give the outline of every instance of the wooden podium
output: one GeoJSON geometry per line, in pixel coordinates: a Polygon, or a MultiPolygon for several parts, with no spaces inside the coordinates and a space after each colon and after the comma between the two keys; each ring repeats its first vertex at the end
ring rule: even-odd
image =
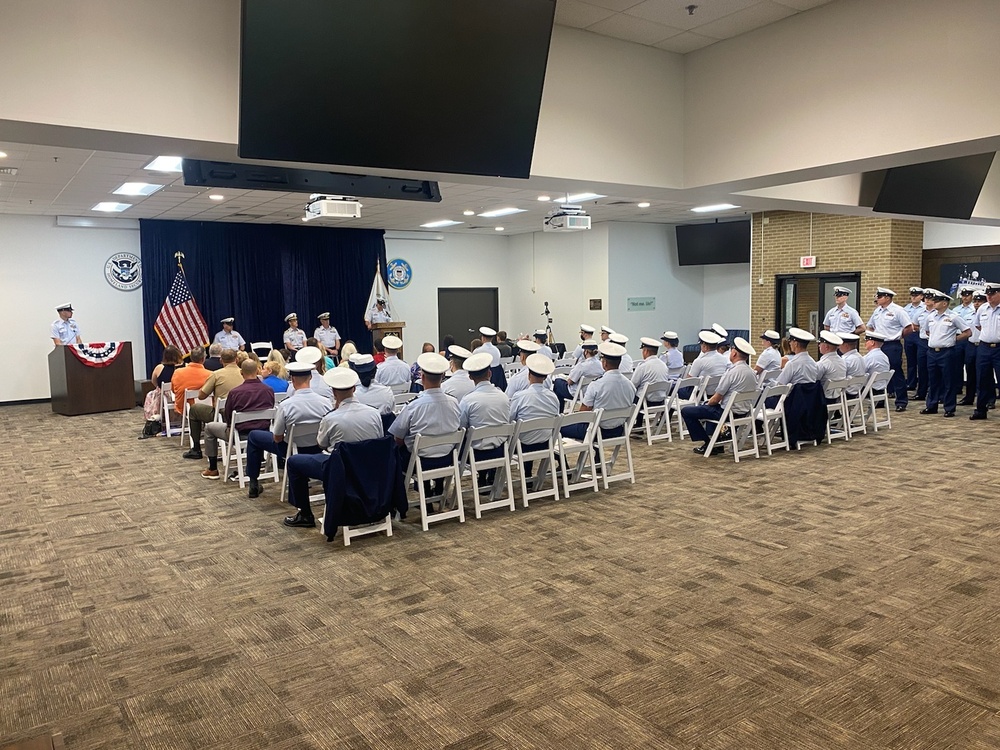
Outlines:
{"type": "MultiPolygon", "coordinates": [[[[405,322],[399,321],[394,321],[385,323],[372,323],[372,327],[371,331],[373,340],[373,344],[381,342],[382,338],[389,335],[394,335],[403,340],[403,335],[402,331],[405,326],[405,322]]],[[[401,348],[399,355],[400,359],[403,359],[403,352],[401,348]]]]}
{"type": "Polygon", "coordinates": [[[80,361],[69,346],[57,346],[48,356],[49,375],[52,407],[54,413],[70,416],[135,408],[135,399],[131,342],[122,342],[120,352],[115,360],[106,366],[100,367],[89,366],[80,361]]]}

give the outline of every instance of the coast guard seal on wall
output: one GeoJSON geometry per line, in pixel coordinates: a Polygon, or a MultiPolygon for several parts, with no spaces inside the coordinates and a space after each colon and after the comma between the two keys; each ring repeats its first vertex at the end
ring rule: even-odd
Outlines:
{"type": "Polygon", "coordinates": [[[139,288],[142,282],[141,273],[141,259],[133,253],[119,253],[112,256],[105,265],[105,277],[112,286],[122,291],[132,291],[139,288]]]}
{"type": "Polygon", "coordinates": [[[412,279],[412,268],[408,262],[402,259],[397,258],[389,261],[387,267],[388,284],[394,289],[403,289],[409,284],[412,279]]]}

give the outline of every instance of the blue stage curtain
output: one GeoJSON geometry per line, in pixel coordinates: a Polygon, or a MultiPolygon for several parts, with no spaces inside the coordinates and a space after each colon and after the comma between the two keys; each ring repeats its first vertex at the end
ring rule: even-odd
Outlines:
{"type": "Polygon", "coordinates": [[[343,341],[353,340],[362,352],[371,350],[372,340],[363,320],[377,263],[387,268],[383,230],[141,219],[140,224],[140,245],[144,279],[142,289],[147,372],[161,360],[163,346],[152,329],[177,270],[175,252],[182,251],[186,280],[208,325],[210,340],[221,327],[219,320],[230,315],[236,318],[235,327],[248,342],[268,340],[280,349],[285,315],[296,311],[301,329],[310,337],[318,323],[316,315],[329,310],[332,325],[338,329],[343,341]]]}

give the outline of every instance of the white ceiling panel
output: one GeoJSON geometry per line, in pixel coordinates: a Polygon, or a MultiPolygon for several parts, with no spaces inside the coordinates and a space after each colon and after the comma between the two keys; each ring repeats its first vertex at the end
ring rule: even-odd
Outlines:
{"type": "Polygon", "coordinates": [[[682,30],[692,30],[701,25],[715,21],[723,17],[745,9],[755,4],[761,0],[711,0],[711,2],[697,2],[697,0],[647,0],[627,10],[625,14],[682,30]],[[686,9],[693,5],[697,6],[692,14],[686,9]]]}
{"type": "Polygon", "coordinates": [[[559,0],[556,9],[555,22],[560,25],[577,28],[583,28],[609,17],[614,14],[614,11],[603,8],[578,0],[559,0]]]}
{"type": "Polygon", "coordinates": [[[680,29],[672,28],[636,17],[623,14],[617,14],[590,26],[588,30],[599,34],[645,45],[651,45],[681,33],[680,29]]]}
{"type": "Polygon", "coordinates": [[[792,9],[774,2],[767,1],[756,3],[744,9],[697,27],[697,34],[717,39],[725,39],[737,36],[744,33],[748,27],[757,28],[776,22],[795,13],[792,9]]]}
{"type": "Polygon", "coordinates": [[[658,43],[654,45],[655,47],[680,54],[684,54],[708,46],[717,42],[716,39],[691,32],[683,32],[683,33],[658,43]]]}

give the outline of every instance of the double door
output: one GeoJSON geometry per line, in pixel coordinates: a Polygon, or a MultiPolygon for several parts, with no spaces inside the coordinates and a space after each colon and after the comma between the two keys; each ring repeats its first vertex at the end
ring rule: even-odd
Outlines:
{"type": "Polygon", "coordinates": [[[833,291],[835,286],[843,286],[851,291],[848,304],[858,310],[864,321],[867,308],[872,306],[859,299],[861,280],[861,272],[856,273],[780,275],[776,277],[776,330],[783,336],[790,327],[802,328],[817,336],[822,329],[824,316],[836,303],[833,291]]]}

